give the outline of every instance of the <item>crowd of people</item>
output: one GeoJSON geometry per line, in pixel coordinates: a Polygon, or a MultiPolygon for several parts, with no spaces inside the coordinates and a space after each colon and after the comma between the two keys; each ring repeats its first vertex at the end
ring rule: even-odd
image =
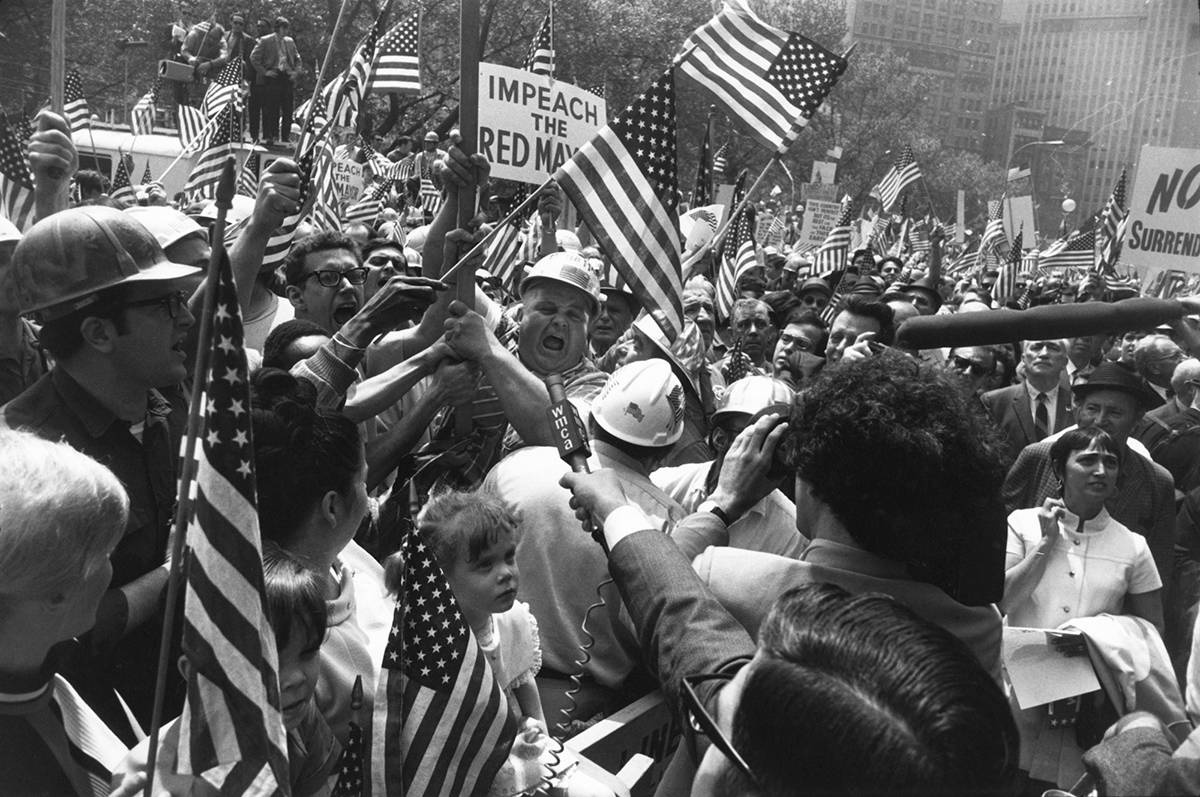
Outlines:
{"type": "MultiPolygon", "coordinates": [[[[440,570],[522,729],[518,744],[569,735],[659,689],[683,734],[661,774],[658,794],[1037,794],[1090,779],[1103,795],[1200,792],[1200,672],[1192,647],[1200,590],[1200,301],[1188,298],[1163,327],[913,350],[901,329],[915,318],[999,311],[984,268],[956,282],[940,277],[937,239],[926,263],[858,252],[835,274],[813,274],[809,257],[783,243],[742,276],[727,314],[717,307],[713,256],[699,257],[683,289],[684,330],[671,340],[612,272],[585,230],[558,230],[565,202],[553,188],[539,197],[537,252],[505,281],[475,263],[449,271],[501,214],[492,201],[467,229],[458,229],[459,207],[491,195],[487,160],[433,140],[426,159],[443,193],[437,215],[408,214],[403,193],[373,221],[338,231],[300,228],[281,268],[262,267],[269,237],[301,201],[297,164],[274,160],[229,250],[251,368],[251,438],[241,441],[255,472],[266,603],[275,636],[293,795],[331,793],[354,728],[369,728],[405,568],[401,545],[414,534],[440,570]],[[1066,629],[1083,638],[1105,689],[1028,706],[1015,687],[1004,657],[1006,628],[1066,629]],[[557,377],[583,424],[589,473],[562,460],[549,417],[548,377],[557,377]]],[[[63,119],[43,111],[29,149],[39,220],[23,233],[0,219],[0,630],[0,791],[9,794],[135,794],[144,782],[158,655],[165,622],[173,521],[213,218],[212,208],[172,208],[161,193],[135,207],[69,196],[79,162],[63,119]]],[[[168,672],[160,769],[171,770],[189,667],[168,672]]],[[[515,794],[538,786],[510,759],[488,793],[515,794]]],[[[1063,300],[1065,275],[1046,275],[1042,301],[1063,300]]],[[[248,59],[270,81],[287,48],[261,63],[248,59]]],[[[387,740],[369,738],[364,755],[381,755],[387,740]]],[[[181,795],[196,784],[163,780],[181,795]]]]}

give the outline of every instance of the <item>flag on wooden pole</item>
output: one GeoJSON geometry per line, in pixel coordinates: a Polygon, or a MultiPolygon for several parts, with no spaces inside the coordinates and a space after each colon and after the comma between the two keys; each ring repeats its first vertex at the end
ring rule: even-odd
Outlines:
{"type": "Polygon", "coordinates": [[[749,202],[742,209],[727,239],[726,256],[722,260],[717,281],[714,308],[717,318],[722,321],[728,320],[736,297],[737,280],[749,269],[757,264],[754,236],[755,225],[755,209],[749,202]]]}
{"type": "Polygon", "coordinates": [[[0,212],[19,229],[23,231],[33,224],[35,212],[35,197],[32,177],[21,142],[5,116],[0,115],[0,212]]]}
{"type": "Polygon", "coordinates": [[[419,11],[393,26],[378,43],[378,51],[366,90],[377,93],[419,93],[421,89],[419,57],[419,11]]]}
{"type": "Polygon", "coordinates": [[[63,111],[72,132],[76,132],[90,127],[90,113],[86,99],[83,93],[81,79],[77,70],[72,69],[65,77],[64,88],[64,104],[63,111]]]}
{"type": "Polygon", "coordinates": [[[154,83],[149,91],[140,98],[132,109],[130,126],[133,136],[152,134],[154,118],[158,95],[161,85],[161,77],[156,77],[154,83]]]}
{"type": "Polygon", "coordinates": [[[906,144],[901,151],[894,164],[884,176],[873,192],[879,197],[884,211],[889,211],[896,203],[905,188],[920,179],[921,173],[915,161],[911,146],[906,144]]]}
{"type": "Polygon", "coordinates": [[[535,74],[544,75],[554,78],[554,52],[552,42],[552,11],[548,10],[531,43],[524,64],[524,69],[535,74]]]}

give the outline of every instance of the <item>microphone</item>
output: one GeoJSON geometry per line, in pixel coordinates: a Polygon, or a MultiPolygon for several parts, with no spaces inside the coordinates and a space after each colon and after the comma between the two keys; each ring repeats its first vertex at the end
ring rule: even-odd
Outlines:
{"type": "MultiPolygon", "coordinates": [[[[587,462],[591,452],[585,427],[573,403],[566,397],[562,376],[558,374],[551,374],[544,378],[551,402],[548,414],[553,433],[554,441],[560,457],[568,464],[573,472],[580,473],[590,472],[587,462]]],[[[607,555],[608,548],[601,529],[596,523],[584,520],[583,527],[604,550],[607,555]]]]}

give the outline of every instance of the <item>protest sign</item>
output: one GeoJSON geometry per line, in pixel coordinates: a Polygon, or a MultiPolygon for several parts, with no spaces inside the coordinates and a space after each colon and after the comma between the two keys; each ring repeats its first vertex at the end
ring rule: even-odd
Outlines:
{"type": "Polygon", "coordinates": [[[344,205],[356,201],[362,193],[363,181],[363,166],[349,159],[338,159],[333,162],[333,177],[338,195],[344,205]]]}
{"type": "Polygon", "coordinates": [[[820,200],[830,202],[838,202],[841,196],[841,186],[835,183],[823,183],[815,182],[813,183],[801,183],[799,186],[801,199],[805,201],[814,200],[820,200]]]}
{"type": "Polygon", "coordinates": [[[809,198],[806,202],[806,206],[801,233],[801,242],[818,245],[823,243],[829,232],[836,224],[843,210],[840,203],[814,199],[809,198]]]}
{"type": "Polygon", "coordinates": [[[588,91],[564,82],[514,68],[480,62],[479,87],[479,151],[491,162],[491,177],[540,184],[606,123],[606,102],[588,91]]]}
{"type": "Polygon", "coordinates": [[[1129,215],[1122,259],[1139,266],[1175,270],[1196,273],[1200,270],[1200,150],[1147,146],[1142,148],[1129,207],[1129,215]]]}

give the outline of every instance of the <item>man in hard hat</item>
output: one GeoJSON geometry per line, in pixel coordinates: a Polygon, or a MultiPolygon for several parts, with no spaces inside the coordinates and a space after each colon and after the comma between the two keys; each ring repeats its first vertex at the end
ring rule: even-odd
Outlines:
{"type": "MultiPolygon", "coordinates": [[[[112,690],[117,688],[143,726],[149,726],[159,642],[163,591],[167,581],[167,539],[173,518],[179,445],[187,419],[186,397],[180,385],[187,376],[188,332],[193,323],[185,287],[200,271],[198,267],[170,262],[151,233],[129,215],[103,206],[86,206],[57,213],[31,227],[17,247],[3,282],[14,291],[19,312],[36,314],[41,322],[40,343],[56,360],[56,367],[0,410],[0,422],[7,426],[27,429],[47,439],[62,439],[112,468],[130,495],[131,509],[128,527],[112,556],[113,576],[79,660],[67,664],[74,684],[96,710],[126,740],[134,739],[112,690]]],[[[167,694],[167,711],[179,710],[182,702],[182,686],[173,679],[167,694]]]]}
{"type": "Polygon", "coordinates": [[[459,302],[450,303],[450,318],[445,322],[446,339],[457,355],[483,372],[483,379],[470,408],[475,428],[482,438],[478,457],[459,473],[462,484],[475,484],[502,455],[522,445],[549,445],[554,441],[545,414],[550,405],[544,379],[553,373],[562,376],[566,393],[583,413],[608,379],[587,356],[587,329],[591,318],[598,312],[600,291],[597,278],[577,253],[555,252],[540,259],[524,276],[520,288],[523,310],[513,352],[500,341],[480,315],[459,302]]]}
{"type": "MultiPolygon", "coordinates": [[[[544,664],[538,681],[546,717],[555,717],[579,654],[580,624],[589,605],[597,600],[596,589],[606,576],[605,555],[580,527],[566,493],[556,482],[568,469],[553,446],[526,447],[505,458],[490,471],[481,487],[502,497],[516,512],[522,526],[516,556],[522,572],[522,592],[539,624],[544,664]]],[[[668,363],[656,358],[618,368],[584,415],[592,450],[589,467],[614,469],[632,500],[651,518],[655,527],[666,533],[684,513],[678,503],[653,484],[648,475],[683,433],[684,389],[668,363]]],[[[586,668],[576,718],[585,719],[602,709],[625,703],[612,701],[638,662],[638,651],[626,634],[618,632],[619,595],[610,588],[603,592],[608,607],[590,613],[587,628],[596,641],[586,668]]]]}
{"type": "MultiPolygon", "coordinates": [[[[690,512],[706,511],[712,506],[726,505],[729,501],[728,472],[723,483],[721,478],[727,454],[738,435],[756,415],[770,408],[783,415],[790,411],[793,391],[785,381],[766,376],[748,376],[728,387],[717,410],[712,415],[709,442],[716,456],[709,461],[659,468],[651,473],[651,480],[690,512]]],[[[690,556],[698,555],[709,544],[723,545],[796,558],[808,542],[795,529],[795,504],[776,488],[760,500],[739,519],[730,523],[722,537],[696,543],[685,551],[690,556]]]]}

